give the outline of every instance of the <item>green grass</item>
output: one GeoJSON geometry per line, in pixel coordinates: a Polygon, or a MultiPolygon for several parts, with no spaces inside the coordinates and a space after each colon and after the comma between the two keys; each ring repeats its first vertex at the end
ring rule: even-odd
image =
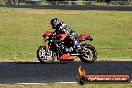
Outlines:
{"type": "Polygon", "coordinates": [[[86,84],[82,86],[81,86],[78,84],[53,84],[55,83],[52,84],[48,83],[50,84],[46,84],[32,85],[22,85],[18,84],[16,85],[14,84],[10,85],[12,84],[8,85],[9,84],[4,85],[0,85],[0,88],[131,88],[132,87],[132,83],[128,84],[86,84]]]}
{"type": "Polygon", "coordinates": [[[36,57],[36,51],[39,46],[42,45],[42,34],[46,31],[53,31],[49,23],[51,19],[56,17],[63,21],[79,34],[88,33],[90,33],[94,40],[90,42],[89,43],[95,46],[98,52],[98,60],[108,60],[113,59],[117,60],[120,58],[128,59],[132,59],[132,12],[122,11],[108,11],[80,10],[56,10],[50,9],[52,10],[46,9],[40,9],[20,8],[8,8],[0,7],[0,61],[33,61],[37,60],[36,57]]]}

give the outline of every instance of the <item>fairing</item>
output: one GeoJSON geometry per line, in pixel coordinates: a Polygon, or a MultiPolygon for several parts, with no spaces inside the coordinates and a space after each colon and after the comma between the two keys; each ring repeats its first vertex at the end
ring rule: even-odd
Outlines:
{"type": "Polygon", "coordinates": [[[44,33],[42,37],[48,36],[52,35],[52,32],[48,31],[44,33]]]}
{"type": "Polygon", "coordinates": [[[68,61],[69,60],[73,60],[78,56],[72,56],[69,54],[62,54],[64,55],[60,56],[59,60],[63,60],[68,61]]]}
{"type": "Polygon", "coordinates": [[[65,39],[67,36],[67,34],[59,34],[55,37],[65,39]]]}

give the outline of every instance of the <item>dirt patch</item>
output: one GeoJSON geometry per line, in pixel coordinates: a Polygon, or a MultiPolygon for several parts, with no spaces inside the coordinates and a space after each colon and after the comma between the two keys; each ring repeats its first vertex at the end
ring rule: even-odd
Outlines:
{"type": "MultiPolygon", "coordinates": [[[[48,84],[42,83],[44,84],[2,84],[1,83],[0,88],[53,88],[51,85],[47,83],[48,84]]],[[[56,86],[56,88],[57,88],[57,87],[56,86]]]]}
{"type": "Polygon", "coordinates": [[[24,13],[33,14],[80,14],[80,11],[28,11],[24,13]]]}
{"type": "Polygon", "coordinates": [[[5,23],[6,22],[8,18],[6,17],[2,17],[1,15],[0,19],[0,23],[4,23],[3,22],[5,23]]]}

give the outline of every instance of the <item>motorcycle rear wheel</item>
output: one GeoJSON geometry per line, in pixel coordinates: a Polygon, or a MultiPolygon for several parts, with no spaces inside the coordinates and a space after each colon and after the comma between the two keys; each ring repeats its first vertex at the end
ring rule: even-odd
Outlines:
{"type": "Polygon", "coordinates": [[[46,47],[44,46],[40,46],[38,50],[37,51],[37,56],[38,60],[42,63],[50,63],[54,61],[53,54],[54,53],[50,50],[46,50],[46,47]]]}
{"type": "Polygon", "coordinates": [[[81,56],[79,57],[82,62],[87,63],[93,63],[97,58],[97,51],[96,50],[92,45],[88,44],[84,44],[82,45],[87,52],[88,53],[85,53],[81,56]]]}

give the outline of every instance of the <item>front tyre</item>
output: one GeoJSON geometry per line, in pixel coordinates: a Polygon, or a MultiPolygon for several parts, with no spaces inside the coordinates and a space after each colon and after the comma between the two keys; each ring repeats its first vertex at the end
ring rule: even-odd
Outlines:
{"type": "Polygon", "coordinates": [[[47,51],[45,46],[40,46],[38,50],[37,51],[37,56],[38,60],[42,63],[50,63],[54,61],[53,54],[53,52],[52,51],[48,49],[47,51]]]}
{"type": "Polygon", "coordinates": [[[80,60],[85,63],[93,63],[97,58],[97,52],[95,48],[91,45],[89,44],[84,44],[82,45],[83,49],[87,52],[86,53],[82,53],[84,54],[80,56],[80,60]]]}

